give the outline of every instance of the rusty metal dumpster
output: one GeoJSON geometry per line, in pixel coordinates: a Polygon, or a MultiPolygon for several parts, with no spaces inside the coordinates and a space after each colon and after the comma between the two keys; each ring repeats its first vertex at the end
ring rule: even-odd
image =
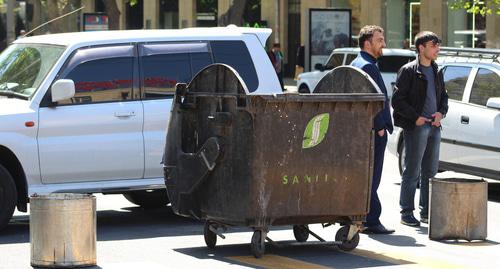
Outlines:
{"type": "Polygon", "coordinates": [[[253,254],[257,257],[263,256],[269,225],[294,225],[294,234],[298,242],[306,241],[309,234],[318,237],[309,230],[307,224],[318,223],[328,224],[339,223],[344,226],[338,231],[335,243],[343,250],[353,250],[359,242],[359,228],[369,209],[369,203],[373,160],[373,117],[383,108],[384,96],[361,70],[351,67],[337,68],[318,85],[331,88],[321,90],[323,94],[290,94],[262,95],[250,94],[236,72],[231,67],[217,64],[208,67],[200,72],[188,86],[179,84],[176,90],[166,141],[164,160],[165,182],[174,213],[205,220],[205,241],[209,247],[215,247],[217,235],[224,238],[220,231],[229,226],[246,226],[255,229],[251,245],[253,254]],[[340,75],[344,80],[357,82],[330,86],[332,77],[340,75]]]}

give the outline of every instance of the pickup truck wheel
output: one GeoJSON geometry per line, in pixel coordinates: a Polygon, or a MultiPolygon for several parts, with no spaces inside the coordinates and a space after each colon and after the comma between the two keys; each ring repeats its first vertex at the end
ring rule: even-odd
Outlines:
{"type": "Polygon", "coordinates": [[[17,190],[14,181],[12,177],[8,171],[4,166],[0,165],[0,230],[4,229],[8,223],[12,216],[15,209],[17,198],[17,190]]]}
{"type": "Polygon", "coordinates": [[[301,85],[300,86],[298,90],[299,93],[311,93],[310,89],[307,87],[308,86],[303,84],[301,85]]]}
{"type": "Polygon", "coordinates": [[[122,194],[128,201],[132,203],[140,206],[146,208],[157,208],[165,206],[169,203],[169,200],[165,189],[161,190],[151,190],[135,191],[122,194]]]}

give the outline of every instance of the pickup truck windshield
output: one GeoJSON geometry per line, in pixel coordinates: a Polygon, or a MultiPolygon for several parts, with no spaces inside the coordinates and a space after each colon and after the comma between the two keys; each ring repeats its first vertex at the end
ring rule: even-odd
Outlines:
{"type": "Polygon", "coordinates": [[[65,48],[62,46],[36,44],[13,44],[0,54],[0,96],[19,97],[17,98],[29,99],[35,92],[49,71],[61,55],[65,48]]]}

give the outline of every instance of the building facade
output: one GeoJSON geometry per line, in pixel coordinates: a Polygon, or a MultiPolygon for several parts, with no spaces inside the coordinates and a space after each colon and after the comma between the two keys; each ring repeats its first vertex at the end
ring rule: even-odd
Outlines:
{"type": "MultiPolygon", "coordinates": [[[[362,26],[368,24],[377,24],[384,28],[388,47],[399,48],[412,44],[415,34],[422,30],[430,30],[442,37],[443,45],[455,47],[477,47],[500,48],[500,15],[488,15],[484,17],[467,13],[463,10],[450,10],[448,0],[277,0],[135,0],[132,5],[130,0],[115,0],[119,13],[118,29],[172,29],[190,27],[201,27],[222,25],[221,18],[235,5],[244,5],[240,25],[255,27],[268,27],[274,29],[268,44],[279,43],[285,56],[285,69],[287,77],[292,74],[295,66],[298,47],[303,44],[307,47],[310,33],[309,28],[309,9],[349,9],[351,13],[351,46],[357,46],[356,42],[357,34],[362,26]]],[[[50,13],[50,6],[44,7],[40,1],[28,0],[15,2],[18,7],[26,6],[25,11],[20,13],[25,17],[26,30],[30,30],[53,17],[50,13]],[[27,17],[39,18],[28,22],[27,17]],[[40,16],[33,16],[34,12],[40,16]]],[[[84,6],[82,13],[107,12],[103,0],[71,0],[73,7],[84,6]]],[[[60,27],[61,31],[74,31],[81,27],[82,18],[75,14],[67,18],[67,22],[60,24],[66,26],[73,23],[74,27],[60,27]]],[[[6,21],[5,5],[0,7],[0,20],[6,21]]],[[[34,34],[58,32],[58,28],[40,31],[34,34]]],[[[45,1],[45,6],[55,1],[45,1]]]]}

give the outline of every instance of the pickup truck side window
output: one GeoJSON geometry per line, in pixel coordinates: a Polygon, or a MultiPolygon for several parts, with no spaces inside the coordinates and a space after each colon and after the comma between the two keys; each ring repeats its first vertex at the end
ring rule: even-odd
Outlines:
{"type": "Polygon", "coordinates": [[[338,53],[340,54],[333,54],[328,61],[325,67],[326,70],[332,69],[334,68],[342,65],[344,57],[344,54],[342,53],[338,53]]]}
{"type": "Polygon", "coordinates": [[[175,91],[175,85],[178,83],[189,83],[194,75],[212,62],[207,43],[202,42],[200,43],[164,43],[142,44],[140,48],[142,72],[142,86],[144,95],[143,99],[154,99],[171,97],[175,91]]]}
{"type": "Polygon", "coordinates": [[[444,79],[445,87],[447,91],[449,98],[453,100],[462,101],[464,91],[471,69],[470,67],[456,66],[447,66],[444,70],[444,79]]]}
{"type": "Polygon", "coordinates": [[[75,96],[68,100],[59,101],[58,105],[71,104],[81,104],[120,101],[131,100],[133,87],[133,67],[134,63],[133,46],[108,46],[106,47],[100,47],[81,49],[76,52],[68,63],[60,78],[69,79],[73,80],[75,84],[75,96]]]}
{"type": "Polygon", "coordinates": [[[350,65],[355,58],[356,58],[358,54],[347,54],[346,61],[345,60],[345,65],[350,65]]]}
{"type": "Polygon", "coordinates": [[[249,92],[254,92],[258,87],[259,82],[253,62],[249,52],[244,42],[240,41],[212,41],[211,46],[214,58],[214,63],[221,63],[226,64],[232,67],[237,71],[244,81],[248,88],[249,92]]]}
{"type": "Polygon", "coordinates": [[[498,75],[494,72],[488,69],[480,68],[478,71],[473,84],[469,102],[475,104],[486,106],[487,100],[492,97],[500,97],[500,89],[498,86],[500,83],[500,79],[498,75]]]}
{"type": "Polygon", "coordinates": [[[413,56],[383,56],[378,59],[377,64],[381,72],[396,73],[397,73],[402,66],[409,62],[414,60],[416,58],[413,56]]]}

